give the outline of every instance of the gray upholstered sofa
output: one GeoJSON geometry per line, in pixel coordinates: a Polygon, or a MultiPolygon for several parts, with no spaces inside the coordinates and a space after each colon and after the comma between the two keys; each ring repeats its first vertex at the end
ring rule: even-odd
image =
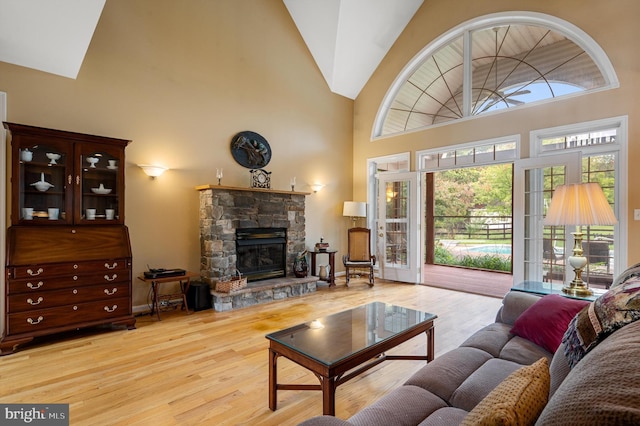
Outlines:
{"type": "Polygon", "coordinates": [[[549,361],[547,380],[550,398],[541,402],[544,409],[537,419],[538,425],[599,425],[618,424],[623,425],[640,424],[640,321],[631,322],[611,334],[590,350],[574,367],[570,368],[564,351],[565,343],[561,343],[555,354],[525,338],[511,334],[512,327],[521,314],[542,298],[532,294],[513,291],[506,295],[495,322],[478,331],[457,348],[440,356],[419,370],[401,386],[346,420],[328,416],[318,416],[303,422],[304,426],[359,425],[395,425],[458,425],[467,417],[468,413],[511,373],[544,357],[549,361]]]}

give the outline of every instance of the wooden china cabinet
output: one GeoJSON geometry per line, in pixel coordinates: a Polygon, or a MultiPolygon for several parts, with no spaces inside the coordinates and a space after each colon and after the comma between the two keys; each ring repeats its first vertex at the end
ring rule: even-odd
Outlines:
{"type": "Polygon", "coordinates": [[[74,329],[110,324],[136,328],[132,311],[132,257],[128,231],[124,223],[124,150],[130,141],[4,122],[11,145],[9,165],[11,171],[10,226],[7,230],[6,278],[3,291],[2,324],[3,335],[0,341],[0,356],[12,353],[19,344],[26,343],[37,337],[74,329]]]}

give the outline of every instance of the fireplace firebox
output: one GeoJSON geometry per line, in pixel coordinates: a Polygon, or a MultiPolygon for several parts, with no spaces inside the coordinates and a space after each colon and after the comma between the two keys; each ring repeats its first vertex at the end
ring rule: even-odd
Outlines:
{"type": "Polygon", "coordinates": [[[242,228],[236,230],[236,266],[239,271],[249,282],[273,278],[286,277],[286,258],[287,228],[242,228]]]}

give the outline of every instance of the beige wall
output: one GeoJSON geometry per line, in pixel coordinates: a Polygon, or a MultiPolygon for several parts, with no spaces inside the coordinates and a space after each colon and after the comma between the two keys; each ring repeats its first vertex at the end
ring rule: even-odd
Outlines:
{"type": "Polygon", "coordinates": [[[640,262],[640,222],[633,222],[633,208],[640,208],[640,169],[633,166],[633,159],[640,160],[640,112],[637,101],[640,90],[640,55],[636,54],[636,41],[640,39],[640,27],[637,22],[640,11],[640,2],[633,0],[618,0],[607,2],[596,0],[570,0],[556,1],[524,0],[496,0],[488,1],[466,0],[429,0],[424,3],[355,101],[354,138],[354,197],[364,199],[366,195],[366,158],[410,151],[412,155],[412,169],[415,164],[415,151],[520,133],[524,151],[528,153],[529,131],[614,116],[629,115],[629,177],[628,181],[629,225],[628,264],[640,262]],[[410,134],[371,141],[374,119],[383,98],[396,77],[407,63],[430,42],[441,34],[466,21],[482,15],[510,10],[531,11],[553,15],[572,23],[590,35],[606,52],[616,71],[620,84],[620,88],[533,107],[527,107],[484,118],[478,118],[410,134]]]}
{"type": "MultiPolygon", "coordinates": [[[[353,101],[330,92],[281,0],[218,0],[214,1],[136,0],[108,0],[77,79],[68,79],[0,62],[0,91],[7,93],[7,119],[13,122],[134,140],[126,149],[126,223],[129,227],[134,257],[134,275],[140,274],[147,266],[181,267],[198,271],[200,258],[197,185],[215,183],[216,168],[224,168],[223,185],[249,186],[249,171],[236,163],[231,156],[229,146],[232,136],[242,130],[257,131],[269,141],[274,155],[265,169],[272,171],[272,188],[289,189],[290,177],[297,176],[297,191],[311,191],[308,185],[317,181],[327,185],[322,191],[306,198],[307,243],[310,247],[322,237],[339,249],[350,221],[341,216],[342,201],[351,199],[353,101]],[[141,162],[167,165],[171,169],[153,182],[137,166],[141,162]]],[[[134,305],[146,304],[147,286],[134,282],[134,305]]]]}

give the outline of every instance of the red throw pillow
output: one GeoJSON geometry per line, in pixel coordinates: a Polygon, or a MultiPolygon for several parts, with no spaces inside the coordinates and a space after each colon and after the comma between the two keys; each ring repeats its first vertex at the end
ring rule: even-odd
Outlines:
{"type": "Polygon", "coordinates": [[[551,353],[555,353],[561,342],[569,323],[576,314],[589,304],[589,301],[568,298],[555,294],[544,296],[521,314],[516,321],[511,331],[511,333],[526,339],[546,349],[551,353]]]}

